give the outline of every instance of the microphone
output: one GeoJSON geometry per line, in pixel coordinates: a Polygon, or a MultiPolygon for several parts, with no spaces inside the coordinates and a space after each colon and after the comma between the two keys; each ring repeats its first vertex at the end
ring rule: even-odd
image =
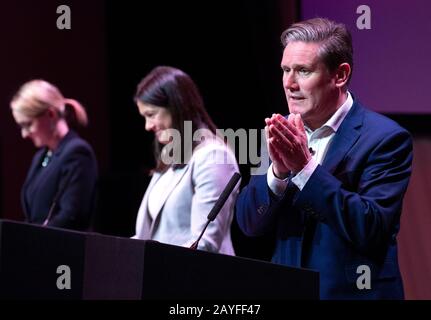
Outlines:
{"type": "Polygon", "coordinates": [[[55,208],[56,208],[57,204],[57,202],[64,191],[67,185],[68,185],[73,173],[73,169],[68,175],[60,186],[54,198],[48,213],[48,215],[43,224],[41,225],[46,226],[47,226],[49,221],[51,218],[55,208]]]}
{"type": "Polygon", "coordinates": [[[242,176],[238,173],[236,171],[221,194],[219,198],[210,212],[207,217],[207,222],[205,226],[197,240],[190,246],[190,249],[196,250],[198,246],[199,242],[203,235],[210,222],[214,221],[219,212],[227,200],[234,188],[242,176]]]}

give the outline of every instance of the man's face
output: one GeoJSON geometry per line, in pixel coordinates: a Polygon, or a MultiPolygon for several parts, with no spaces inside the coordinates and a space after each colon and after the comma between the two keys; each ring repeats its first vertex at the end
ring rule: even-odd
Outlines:
{"type": "Polygon", "coordinates": [[[290,113],[300,114],[303,120],[311,129],[315,129],[323,124],[336,111],[337,105],[337,88],[335,84],[336,77],[335,74],[331,74],[323,62],[319,58],[318,53],[319,47],[319,43],[307,43],[299,41],[289,43],[285,48],[280,66],[283,70],[283,85],[290,113]]]}

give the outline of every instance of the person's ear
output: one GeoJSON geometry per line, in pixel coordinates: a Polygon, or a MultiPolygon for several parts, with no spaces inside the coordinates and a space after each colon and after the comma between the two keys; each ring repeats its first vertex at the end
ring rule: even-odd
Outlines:
{"type": "Polygon", "coordinates": [[[347,63],[343,63],[339,65],[335,73],[335,83],[336,87],[340,88],[344,87],[347,83],[350,77],[351,71],[351,66],[347,63]]]}
{"type": "Polygon", "coordinates": [[[58,116],[58,115],[57,111],[52,108],[48,108],[47,111],[46,111],[49,118],[50,119],[55,120],[58,116]]]}

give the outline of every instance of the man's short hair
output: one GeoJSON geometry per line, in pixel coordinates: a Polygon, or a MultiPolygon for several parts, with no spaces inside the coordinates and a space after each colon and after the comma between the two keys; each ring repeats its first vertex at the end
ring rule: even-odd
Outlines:
{"type": "Polygon", "coordinates": [[[305,42],[312,42],[320,44],[319,55],[321,59],[327,67],[330,72],[335,71],[340,64],[344,63],[348,63],[353,71],[353,55],[352,38],[350,33],[344,24],[335,22],[324,18],[315,18],[293,24],[281,34],[281,42],[285,48],[290,42],[300,41],[305,42]]]}

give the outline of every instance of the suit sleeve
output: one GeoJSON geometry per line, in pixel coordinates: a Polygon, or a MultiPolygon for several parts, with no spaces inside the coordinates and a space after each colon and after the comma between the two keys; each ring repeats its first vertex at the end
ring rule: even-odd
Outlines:
{"type": "Polygon", "coordinates": [[[371,150],[362,168],[354,168],[360,176],[357,186],[347,186],[319,165],[301,192],[298,192],[294,206],[306,211],[322,222],[328,225],[340,236],[361,250],[365,251],[377,245],[388,242],[391,235],[395,235],[399,231],[394,229],[398,225],[402,207],[402,200],[407,187],[411,172],[412,152],[412,143],[410,135],[405,131],[399,131],[385,137],[371,150]]]}
{"type": "Polygon", "coordinates": [[[292,209],[292,200],[299,190],[290,178],[284,191],[283,195],[279,196],[274,194],[268,185],[267,174],[263,175],[256,175],[252,176],[249,183],[241,192],[236,203],[236,219],[241,230],[248,236],[261,236],[270,232],[273,232],[276,227],[277,218],[279,214],[288,214],[292,209]]]}
{"type": "Polygon", "coordinates": [[[61,193],[57,203],[57,208],[49,222],[48,225],[57,227],[84,226],[88,225],[89,220],[96,196],[95,191],[97,179],[97,167],[95,158],[93,152],[87,146],[80,145],[73,148],[65,158],[58,189],[57,192],[61,193]]]}
{"type": "MultiPolygon", "coordinates": [[[[192,200],[191,213],[191,231],[194,241],[198,238],[207,221],[207,216],[213,207],[232,176],[235,172],[239,172],[235,158],[231,152],[224,146],[217,146],[215,149],[206,147],[205,150],[201,150],[196,156],[192,177],[193,181],[194,193],[192,200]],[[227,159],[226,163],[220,163],[215,159],[227,159]]],[[[234,205],[238,192],[240,182],[234,190],[227,200],[214,221],[210,223],[199,244],[199,249],[208,251],[217,252],[219,249],[223,240],[230,231],[231,222],[233,217],[234,205]]]]}
{"type": "Polygon", "coordinates": [[[402,207],[402,200],[407,187],[411,172],[412,154],[412,142],[409,132],[397,130],[381,139],[369,150],[367,158],[359,165],[352,166],[352,172],[344,172],[343,175],[359,175],[357,184],[344,183],[319,164],[301,192],[290,182],[284,195],[280,198],[275,197],[269,189],[266,182],[266,175],[252,177],[248,186],[241,191],[236,206],[236,215],[239,226],[244,233],[250,236],[258,236],[274,230],[278,215],[288,215],[293,208],[326,224],[341,237],[359,249],[365,251],[378,244],[385,243],[398,232],[397,228],[402,207]]]}

